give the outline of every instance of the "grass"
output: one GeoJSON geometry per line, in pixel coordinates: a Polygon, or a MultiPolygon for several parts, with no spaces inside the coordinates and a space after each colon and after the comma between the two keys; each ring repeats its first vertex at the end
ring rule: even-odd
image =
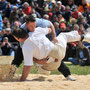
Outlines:
{"type": "MultiPolygon", "coordinates": [[[[74,65],[70,63],[66,63],[66,64],[69,68],[71,72],[71,74],[84,75],[90,74],[90,66],[84,66],[74,65]]],[[[31,71],[32,74],[37,74],[37,70],[35,66],[32,66],[31,71]]],[[[61,74],[57,69],[56,71],[52,71],[51,74],[57,74],[57,75],[61,74]]],[[[21,73],[22,72],[23,64],[22,64],[19,69],[18,72],[19,73],[21,73]]]]}

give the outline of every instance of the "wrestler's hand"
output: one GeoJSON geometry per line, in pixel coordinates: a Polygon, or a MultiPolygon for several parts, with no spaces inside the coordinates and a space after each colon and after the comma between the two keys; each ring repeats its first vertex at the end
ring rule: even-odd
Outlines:
{"type": "Polygon", "coordinates": [[[45,59],[38,60],[34,58],[33,61],[39,64],[45,65],[48,59],[49,58],[43,58],[45,59]]]}
{"type": "Polygon", "coordinates": [[[56,37],[53,38],[54,43],[58,43],[58,41],[56,37]]]}
{"type": "Polygon", "coordinates": [[[40,62],[37,64],[42,64],[43,65],[47,64],[46,61],[47,63],[47,59],[43,59],[38,61],[40,62]]]}

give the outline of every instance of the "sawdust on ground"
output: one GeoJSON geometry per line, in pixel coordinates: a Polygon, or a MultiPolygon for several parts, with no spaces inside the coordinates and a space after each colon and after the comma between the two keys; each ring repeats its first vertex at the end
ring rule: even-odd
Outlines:
{"type": "Polygon", "coordinates": [[[74,81],[69,81],[65,80],[65,78],[61,75],[49,75],[49,76],[38,74],[30,74],[25,82],[19,82],[19,80],[8,81],[8,82],[6,81],[0,82],[0,90],[90,90],[90,75],[73,75],[73,77],[74,77],[78,80],[74,81]]]}

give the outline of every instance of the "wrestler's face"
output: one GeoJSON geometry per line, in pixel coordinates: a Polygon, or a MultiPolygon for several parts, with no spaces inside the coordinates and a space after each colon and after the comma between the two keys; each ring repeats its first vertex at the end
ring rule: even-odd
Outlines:
{"type": "Polygon", "coordinates": [[[35,32],[34,31],[36,27],[36,22],[30,22],[26,24],[27,29],[31,32],[35,32]]]}

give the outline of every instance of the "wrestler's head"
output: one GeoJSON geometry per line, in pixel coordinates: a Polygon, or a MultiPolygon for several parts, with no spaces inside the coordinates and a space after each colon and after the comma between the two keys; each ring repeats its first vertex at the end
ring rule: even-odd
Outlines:
{"type": "Polygon", "coordinates": [[[30,32],[34,32],[34,31],[36,27],[36,20],[34,16],[30,15],[28,17],[27,15],[25,19],[26,21],[26,27],[30,32]]]}

